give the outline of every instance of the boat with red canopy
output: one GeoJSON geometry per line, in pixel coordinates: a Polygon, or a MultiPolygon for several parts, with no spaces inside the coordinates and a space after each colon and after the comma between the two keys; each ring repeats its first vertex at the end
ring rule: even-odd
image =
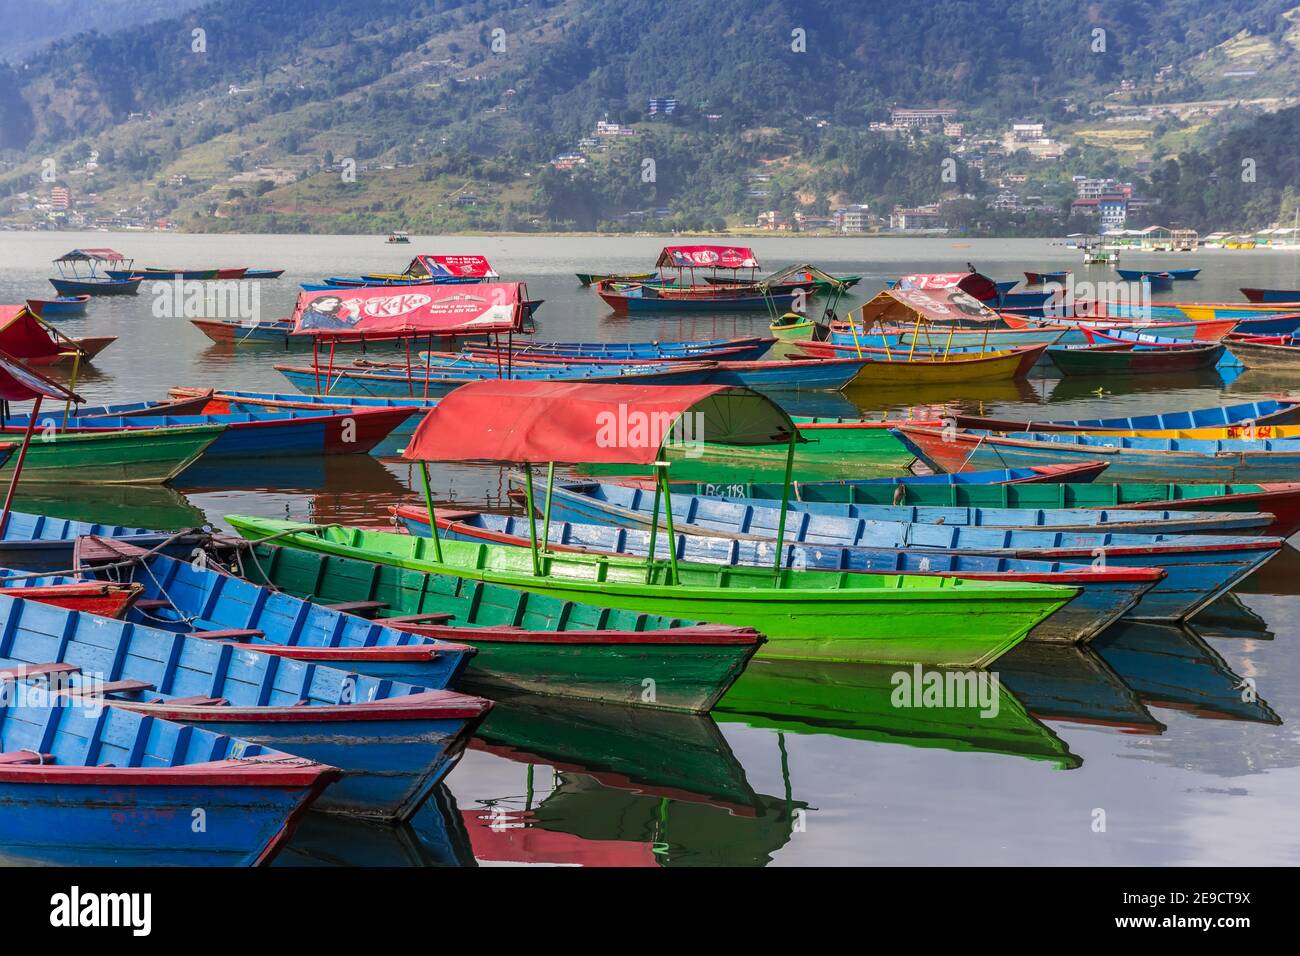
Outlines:
{"type": "Polygon", "coordinates": [[[42,320],[27,304],[0,305],[0,351],[19,359],[32,366],[45,366],[71,363],[75,366],[80,361],[88,361],[116,341],[116,336],[76,337],[67,336],[42,320]]]}
{"type": "Polygon", "coordinates": [[[787,309],[793,304],[796,293],[785,284],[770,285],[757,281],[758,259],[748,247],[712,245],[664,246],[655,265],[660,274],[656,280],[628,283],[606,280],[596,286],[599,296],[618,313],[693,311],[756,311],[770,308],[787,309]],[[697,270],[705,270],[704,277],[697,276],[697,270]]]}
{"type": "Polygon", "coordinates": [[[107,248],[73,249],[54,261],[61,276],[49,280],[60,296],[137,294],[142,277],[133,276],[117,277],[112,274],[120,270],[130,272],[133,261],[115,250],[107,248]],[[101,266],[105,267],[105,271],[100,273],[101,266]]]}

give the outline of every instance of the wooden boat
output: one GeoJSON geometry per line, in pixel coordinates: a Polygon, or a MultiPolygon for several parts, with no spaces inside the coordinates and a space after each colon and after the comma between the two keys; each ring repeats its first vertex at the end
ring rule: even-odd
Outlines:
{"type": "MultiPolygon", "coordinates": [[[[1080,588],[1077,598],[1036,626],[1025,640],[1073,643],[1085,643],[1135,606],[1143,594],[1165,576],[1156,568],[1112,569],[1037,561],[1011,561],[995,557],[946,555],[938,557],[917,552],[812,546],[791,544],[782,559],[786,567],[840,572],[917,574],[1003,582],[1020,581],[1080,588]]],[[[649,553],[649,532],[562,521],[551,524],[548,547],[561,551],[643,556],[649,553]]],[[[526,519],[458,511],[438,511],[439,529],[454,540],[478,541],[526,548],[529,544],[526,519]]],[[[771,549],[759,541],[681,534],[676,537],[679,559],[704,564],[768,567],[771,549]]],[[[417,507],[402,507],[389,509],[412,534],[429,535],[427,512],[417,507]]],[[[657,551],[667,557],[667,537],[657,542],[657,551]]]]}
{"type": "Polygon", "coordinates": [[[1239,320],[1290,315],[1300,312],[1300,300],[1292,302],[1252,303],[1168,303],[1168,307],[1177,308],[1185,317],[1194,321],[1221,320],[1235,319],[1239,320]]]}
{"type": "Polygon", "coordinates": [[[242,278],[249,280],[268,280],[280,278],[284,274],[285,269],[258,269],[250,268],[244,270],[242,278]]]}
{"type": "Polygon", "coordinates": [[[80,362],[88,362],[117,340],[117,336],[83,336],[68,338],[70,348],[51,355],[23,357],[26,364],[35,367],[45,367],[63,365],[72,365],[77,359],[77,353],[80,352],[80,362]]]}
{"type": "Polygon", "coordinates": [[[1157,318],[1153,307],[1151,316],[1121,317],[1115,318],[1035,317],[1009,312],[999,314],[1011,328],[1028,330],[1039,329],[1065,329],[1053,344],[1082,344],[1087,341],[1084,331],[1090,329],[1105,331],[1114,330],[1132,330],[1174,339],[1182,339],[1216,343],[1239,326],[1240,320],[1234,319],[1203,321],[1186,320],[1179,311],[1177,320],[1157,318]]]}
{"type": "Polygon", "coordinates": [[[247,866],[268,863],[290,837],[300,816],[340,774],[339,770],[234,736],[112,707],[79,706],[33,682],[55,671],[18,666],[0,673],[6,692],[0,702],[0,799],[10,812],[0,815],[0,835],[8,861],[37,865],[82,866],[247,866]],[[189,824],[195,807],[202,807],[205,826],[198,830],[189,824]]]}
{"type": "Polygon", "coordinates": [[[1068,280],[1072,273],[1068,270],[1063,271],[1045,272],[1024,272],[1026,285],[1038,285],[1050,283],[1065,284],[1068,280]]]}
{"type": "MultiPolygon", "coordinates": [[[[817,560],[817,549],[851,549],[887,553],[874,568],[863,564],[860,569],[890,571],[890,562],[907,561],[892,552],[916,553],[921,556],[972,555],[1073,564],[1094,564],[1098,555],[1104,555],[1103,567],[1160,568],[1167,574],[1145,593],[1127,615],[1144,619],[1177,620],[1188,618],[1242,581],[1281,551],[1282,539],[1251,536],[1159,535],[951,527],[885,522],[852,522],[841,524],[839,532],[823,523],[819,537],[803,541],[795,528],[793,543],[806,546],[808,560],[817,560]]],[[[716,528],[675,524],[676,532],[727,542],[721,547],[724,554],[753,546],[773,557],[772,540],[719,535],[716,528]]],[[[402,536],[389,536],[398,540],[383,545],[425,555],[433,549],[400,544],[402,536]]],[[[308,542],[301,546],[333,550],[338,542],[325,544],[308,542]]],[[[770,507],[762,517],[769,527],[775,507],[770,507]]],[[[633,527],[616,540],[632,540],[633,527]]],[[[826,571],[804,571],[825,577],[826,571]]],[[[922,571],[936,566],[920,564],[922,571]]],[[[790,559],[783,545],[783,559],[790,559]]]]}
{"type": "Polygon", "coordinates": [[[946,328],[923,329],[919,332],[911,329],[890,327],[879,328],[855,336],[852,330],[833,324],[829,341],[814,344],[834,346],[838,354],[855,354],[859,346],[877,348],[883,346],[905,351],[914,344],[919,347],[935,349],[971,347],[997,351],[1018,346],[1058,343],[1070,330],[1065,327],[1044,325],[1020,329],[995,328],[986,330],[946,328]]]}
{"type": "Polygon", "coordinates": [[[325,755],[345,773],[315,804],[320,809],[398,820],[410,817],[455,763],[475,728],[491,707],[489,701],[444,690],[429,689],[251,651],[136,624],[90,616],[34,602],[13,599],[0,592],[0,620],[8,637],[0,659],[0,669],[28,678],[41,674],[57,678],[67,693],[145,715],[180,721],[200,729],[241,737],[319,762],[325,755]]]}
{"type": "Polygon", "coordinates": [[[201,395],[181,397],[170,397],[166,400],[108,404],[99,406],[85,405],[77,406],[75,410],[76,417],[83,419],[118,418],[142,418],[162,416],[182,416],[203,414],[209,402],[208,393],[201,395]]]}
{"type": "Polygon", "coordinates": [[[788,340],[803,338],[811,334],[815,323],[804,315],[794,312],[790,312],[769,323],[769,329],[777,339],[788,340]]]}
{"type": "MultiPolygon", "coordinates": [[[[0,565],[28,570],[65,571],[75,566],[75,544],[81,536],[98,535],[133,544],[148,549],[159,549],[172,556],[191,557],[195,548],[208,542],[210,535],[200,531],[171,532],[71,519],[12,510],[0,541],[0,565]]],[[[79,491],[92,487],[83,485],[79,491]]]]}
{"type": "Polygon", "coordinates": [[[1171,474],[1190,482],[1217,483],[1286,482],[1293,479],[1300,464],[1300,440],[1226,440],[1220,441],[1131,438],[1109,435],[1029,432],[1014,436],[1000,436],[978,430],[945,432],[940,429],[902,425],[896,431],[901,440],[931,467],[948,472],[1091,460],[1108,460],[1107,477],[1117,481],[1157,481],[1171,474]]]}
{"type": "Polygon", "coordinates": [[[125,263],[128,271],[133,261],[112,249],[102,248],[73,249],[54,261],[61,276],[49,280],[60,297],[87,295],[136,295],[142,279],[136,277],[114,278],[106,268],[110,265],[125,263]],[[101,266],[107,270],[101,273],[101,266]]]}
{"type": "MultiPolygon", "coordinates": [[[[62,484],[162,483],[178,476],[227,430],[224,424],[206,424],[149,428],[143,427],[74,433],[52,433],[31,443],[21,475],[21,484],[56,482],[62,484]]],[[[8,480],[16,461],[12,458],[0,467],[0,480],[8,480]]]]}
{"type": "MultiPolygon", "coordinates": [[[[338,396],[356,394],[384,397],[418,396],[427,397],[443,396],[467,382],[499,379],[502,375],[495,367],[483,368],[444,369],[438,374],[425,375],[423,369],[414,366],[410,372],[366,371],[360,369],[282,366],[274,367],[302,392],[338,396]]],[[[636,384],[695,384],[707,381],[717,367],[711,362],[675,362],[628,366],[596,366],[543,368],[518,367],[511,370],[511,378],[517,380],[535,380],[609,382],[636,384]]]]}
{"type": "Polygon", "coordinates": [[[1256,338],[1230,339],[1224,343],[1228,352],[1247,368],[1290,370],[1300,369],[1300,342],[1291,336],[1280,336],[1275,338],[1262,337],[1256,338]]]}
{"type": "Polygon", "coordinates": [[[588,358],[605,361],[622,360],[636,360],[651,361],[684,359],[695,360],[722,358],[733,360],[760,359],[776,339],[769,337],[748,336],[725,339],[637,342],[631,343],[541,342],[515,342],[512,349],[506,350],[490,345],[467,344],[466,351],[496,354],[512,354],[535,359],[547,357],[588,358]]]}
{"type": "Polygon", "coordinates": [[[801,340],[794,343],[797,347],[811,355],[833,354],[839,357],[861,355],[870,359],[857,378],[855,384],[888,387],[959,384],[973,382],[1000,381],[1023,377],[1049,346],[1044,344],[1017,347],[1002,351],[969,352],[956,349],[939,352],[910,351],[908,345],[895,349],[823,347],[823,343],[811,343],[801,340]]]}
{"type": "Polygon", "coordinates": [[[1197,269],[1153,270],[1137,270],[1116,268],[1121,280],[1141,282],[1148,278],[1158,278],[1167,276],[1172,281],[1185,281],[1195,279],[1201,270],[1197,269]]]}
{"type": "Polygon", "coordinates": [[[1266,400],[1167,413],[1096,419],[1035,421],[959,414],[953,416],[958,427],[1003,432],[1035,431],[1039,432],[1058,431],[1096,433],[1148,429],[1173,429],[1223,426],[1251,422],[1261,426],[1289,424],[1300,424],[1300,401],[1280,400],[1266,400]]]}
{"type": "MultiPolygon", "coordinates": [[[[1146,618],[1186,618],[1252,573],[1280,550],[1282,539],[1235,535],[1192,535],[1113,532],[1098,528],[1079,531],[1051,529],[1002,529],[835,518],[806,512],[796,515],[787,533],[793,542],[819,547],[913,549],[973,552],[1007,557],[1087,563],[1103,554],[1105,564],[1132,567],[1163,567],[1170,576],[1151,590],[1132,614],[1146,618]]],[[[692,514],[677,507],[673,514],[686,516],[674,526],[685,533],[766,543],[770,555],[773,535],[780,517],[776,504],[762,501],[725,513],[716,508],[707,524],[691,523],[692,514]]],[[[607,512],[602,519],[629,528],[654,527],[643,512],[631,515],[607,512]]]]}
{"type": "Polygon", "coordinates": [[[1300,303],[1300,290],[1288,290],[1268,289],[1249,287],[1241,287],[1240,290],[1248,302],[1260,304],[1267,303],[1300,303]]]}
{"type": "Polygon", "coordinates": [[[854,384],[859,375],[871,362],[871,358],[844,357],[840,358],[788,359],[748,361],[721,361],[707,379],[708,383],[742,386],[761,391],[840,391],[854,384]]]}
{"type": "Polygon", "coordinates": [[[90,299],[90,294],[81,295],[61,296],[49,299],[27,299],[26,304],[36,315],[44,319],[54,319],[85,316],[86,306],[90,299]]]}
{"type": "MultiPolygon", "coordinates": [[[[998,528],[1090,532],[1190,534],[1252,533],[1270,525],[1273,516],[1257,512],[1235,513],[1193,511],[1048,508],[921,506],[898,503],[874,504],[832,496],[790,502],[789,511],[799,517],[794,533],[813,541],[823,540],[820,529],[826,526],[828,535],[840,534],[851,523],[896,522],[957,528],[998,528]]],[[[562,520],[628,527],[648,527],[652,520],[652,492],[622,485],[587,482],[564,482],[554,486],[550,515],[562,520]]],[[[766,540],[775,536],[777,515],[770,499],[694,496],[674,491],[672,504],[678,527],[696,526],[716,535],[766,540]]],[[[512,484],[520,484],[519,475],[511,475],[512,484]]]]}
{"type": "MultiPolygon", "coordinates": [[[[238,319],[190,319],[191,324],[217,343],[230,346],[273,346],[288,351],[301,350],[310,351],[314,345],[310,335],[294,335],[292,319],[261,321],[238,319]]],[[[390,349],[404,348],[407,338],[396,334],[376,334],[371,336],[342,340],[335,345],[338,350],[384,351],[390,349]]]]}
{"type": "Polygon", "coordinates": [[[695,619],[754,627],[769,637],[759,656],[792,659],[847,660],[977,667],[987,665],[1022,640],[1031,629],[1076,596],[1076,589],[1027,584],[1005,584],[949,578],[844,574],[783,570],[775,580],[771,569],[731,568],[678,564],[673,585],[666,565],[625,558],[569,553],[544,554],[536,574],[529,550],[453,541],[441,542],[442,561],[433,557],[435,539],[354,528],[328,527],[244,516],[227,516],[226,520],[250,540],[276,533],[285,546],[494,583],[545,595],[605,604],[617,608],[675,615],[685,611],[695,619]]]}
{"type": "Polygon", "coordinates": [[[588,274],[580,273],[576,274],[579,282],[584,287],[601,284],[607,281],[628,282],[639,282],[653,279],[657,273],[651,271],[647,272],[616,274],[588,274]]]}
{"type": "Polygon", "coordinates": [[[627,314],[678,312],[688,311],[697,312],[764,311],[771,307],[779,311],[788,311],[793,305],[796,293],[792,291],[768,293],[756,292],[751,289],[704,285],[681,288],[671,288],[642,283],[621,287],[607,282],[597,286],[597,293],[616,313],[627,314]]]}
{"type": "Polygon", "coordinates": [[[244,556],[244,571],[251,579],[305,600],[374,608],[377,622],[432,640],[450,641],[477,649],[460,676],[463,685],[495,694],[503,690],[675,711],[706,713],[726,692],[765,639],[751,628],[710,625],[653,613],[633,612],[506,588],[481,581],[425,574],[419,571],[269,545],[253,545],[253,561],[244,556]],[[646,696],[644,679],[654,680],[655,694],[646,696]]]}
{"type": "Polygon", "coordinates": [[[396,231],[389,234],[386,241],[390,244],[409,244],[410,240],[409,236],[406,232],[396,231]]]}
{"type": "Polygon", "coordinates": [[[1300,313],[1285,313],[1237,320],[1231,332],[1223,337],[1228,340],[1256,336],[1291,336],[1300,331],[1300,313]]]}
{"type": "Polygon", "coordinates": [[[1172,338],[1136,329],[1106,329],[1085,327],[1081,330],[1087,340],[1087,344],[1093,346],[1118,344],[1130,346],[1135,350],[1186,349],[1190,347],[1205,346],[1217,343],[1201,342],[1190,342],[1176,338],[1172,338]]]}
{"type": "Polygon", "coordinates": [[[0,568],[0,588],[10,595],[73,610],[114,618],[121,618],[141,595],[143,588],[138,584],[89,581],[67,576],[47,577],[30,577],[30,572],[0,568]]]}
{"type": "Polygon", "coordinates": [[[1120,375],[1182,372],[1215,367],[1225,350],[1222,344],[1189,344],[1157,348],[1144,348],[1122,343],[1093,346],[1055,346],[1047,348],[1047,355],[1064,375],[1120,375]]]}
{"type": "MultiPolygon", "coordinates": [[[[62,436],[112,433],[135,430],[163,431],[177,427],[221,426],[220,435],[202,451],[208,460],[315,455],[367,454],[417,410],[413,406],[390,409],[348,409],[266,410],[244,413],[188,415],[68,417],[65,425],[62,419],[52,420],[54,428],[46,433],[62,436]]],[[[28,416],[10,416],[6,425],[0,427],[0,434],[20,434],[26,429],[28,416]]]]}
{"type": "MultiPolygon", "coordinates": [[[[474,647],[420,636],[359,617],[346,610],[370,610],[368,603],[333,606],[308,603],[191,560],[178,560],[162,554],[149,554],[137,545],[104,537],[90,536],[79,539],[74,558],[84,578],[32,579],[91,589],[116,587],[130,592],[134,598],[123,609],[127,621],[289,659],[354,670],[363,675],[441,689],[454,685],[475,653],[474,647]],[[134,560],[126,567],[95,568],[134,560]]],[[[29,599],[56,604],[28,587],[16,592],[29,599]]],[[[441,615],[404,617],[405,624],[436,621],[441,615]]]]}
{"type": "MultiPolygon", "coordinates": [[[[1257,484],[1111,483],[1079,483],[1076,478],[1046,481],[1036,479],[995,483],[980,480],[983,476],[1019,473],[1015,471],[936,475],[887,483],[871,481],[798,483],[791,488],[797,500],[883,505],[908,505],[951,508],[1182,510],[1200,512],[1267,513],[1274,519],[1264,532],[1286,538],[1300,529],[1300,481],[1257,484]]],[[[687,494],[779,500],[783,488],[775,483],[750,482],[722,486],[686,483],[673,488],[687,494]]]]}
{"type": "Polygon", "coordinates": [[[285,409],[414,408],[419,409],[399,426],[399,430],[411,426],[423,417],[424,413],[436,406],[438,399],[417,397],[392,398],[369,396],[325,396],[306,394],[219,390],[181,386],[169,390],[170,394],[179,399],[203,400],[200,412],[206,414],[221,414],[285,409]]]}

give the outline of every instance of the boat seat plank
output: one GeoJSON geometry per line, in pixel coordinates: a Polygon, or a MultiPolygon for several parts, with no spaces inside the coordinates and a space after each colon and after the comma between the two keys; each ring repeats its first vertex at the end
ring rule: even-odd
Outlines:
{"type": "Polygon", "coordinates": [[[373,614],[390,606],[387,602],[379,601],[352,601],[328,604],[324,606],[338,612],[362,615],[373,614]]]}
{"type": "Polygon", "coordinates": [[[27,678],[60,674],[71,674],[80,672],[81,668],[77,665],[66,663],[42,663],[7,666],[0,669],[0,680],[14,680],[27,678]]]}
{"type": "Polygon", "coordinates": [[[427,613],[404,615],[376,619],[379,623],[392,626],[399,626],[405,624],[439,624],[448,622],[455,619],[455,615],[448,612],[431,612],[427,613]]]}
{"type": "Polygon", "coordinates": [[[90,685],[66,689],[62,693],[71,696],[96,696],[117,693],[131,693],[146,690],[153,690],[155,685],[149,682],[131,679],[126,679],[102,683],[104,684],[98,685],[90,685]]]}
{"type": "Polygon", "coordinates": [[[163,598],[150,598],[148,599],[141,599],[136,601],[134,607],[140,610],[153,610],[165,608],[169,608],[173,605],[170,600],[163,598]]]}
{"type": "Polygon", "coordinates": [[[228,629],[198,630],[187,633],[187,636],[208,640],[242,640],[265,637],[264,631],[247,628],[232,628],[228,629]]]}
{"type": "Polygon", "coordinates": [[[195,695],[195,696],[175,698],[164,701],[164,703],[171,705],[196,706],[218,706],[227,704],[228,702],[225,698],[219,697],[212,697],[204,695],[195,695]]]}
{"type": "Polygon", "coordinates": [[[0,753],[0,765],[9,765],[32,764],[46,765],[56,763],[56,758],[53,754],[35,753],[27,751],[0,753]]]}

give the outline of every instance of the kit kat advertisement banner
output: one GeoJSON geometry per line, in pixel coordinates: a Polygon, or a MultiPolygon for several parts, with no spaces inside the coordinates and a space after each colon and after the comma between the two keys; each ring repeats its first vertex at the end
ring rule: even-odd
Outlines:
{"type": "Polygon", "coordinates": [[[293,333],[322,336],[365,335],[453,335],[521,331],[524,311],[519,283],[481,283],[469,285],[422,285],[332,289],[300,294],[293,316],[293,333]]]}

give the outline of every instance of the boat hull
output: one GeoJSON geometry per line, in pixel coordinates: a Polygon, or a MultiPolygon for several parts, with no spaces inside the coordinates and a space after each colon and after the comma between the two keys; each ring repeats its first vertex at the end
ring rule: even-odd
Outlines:
{"type": "MultiPolygon", "coordinates": [[[[159,484],[176,477],[198,458],[226,429],[220,425],[206,425],[65,434],[53,434],[31,442],[21,475],[20,485],[57,482],[63,484],[159,484]]],[[[0,468],[0,481],[11,478],[17,456],[13,455],[0,468]]]]}
{"type": "Polygon", "coordinates": [[[121,295],[134,295],[138,293],[139,286],[143,280],[139,278],[121,280],[107,279],[95,281],[60,278],[50,278],[50,282],[59,296],[74,296],[85,295],[98,296],[121,295]]]}

